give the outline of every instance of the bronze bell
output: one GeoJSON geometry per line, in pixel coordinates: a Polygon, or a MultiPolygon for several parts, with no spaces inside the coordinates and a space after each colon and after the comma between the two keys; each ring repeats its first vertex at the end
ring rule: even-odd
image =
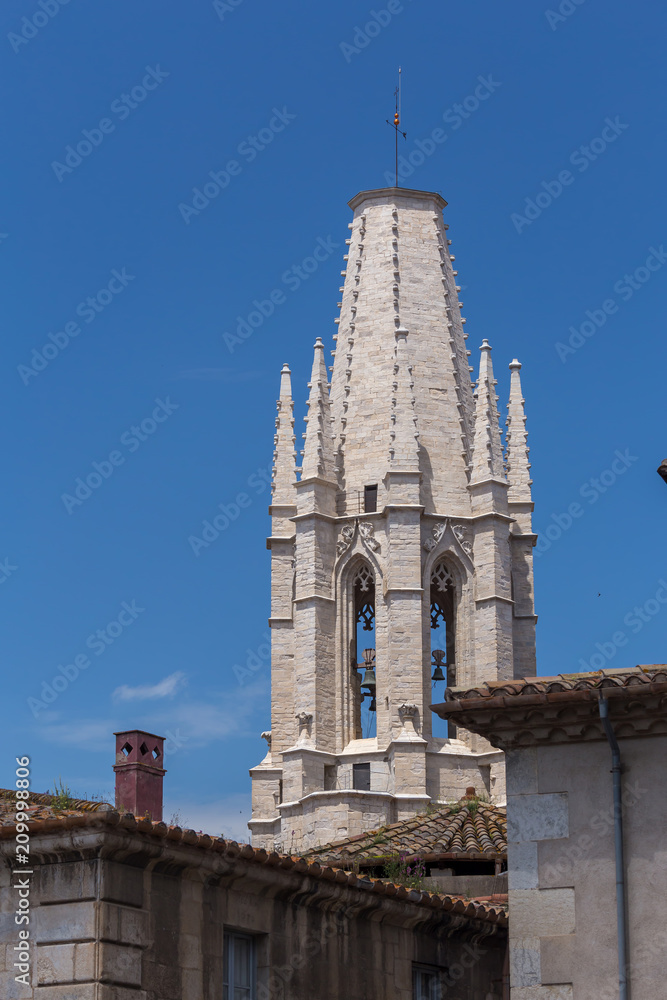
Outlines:
{"type": "Polygon", "coordinates": [[[445,660],[446,655],[444,651],[439,649],[433,650],[432,654],[435,667],[432,677],[432,682],[446,681],[445,675],[442,669],[442,665],[445,660]]]}
{"type": "Polygon", "coordinates": [[[376,679],[375,670],[371,667],[367,666],[365,670],[361,685],[361,689],[365,688],[370,692],[374,694],[376,687],[376,679]]]}

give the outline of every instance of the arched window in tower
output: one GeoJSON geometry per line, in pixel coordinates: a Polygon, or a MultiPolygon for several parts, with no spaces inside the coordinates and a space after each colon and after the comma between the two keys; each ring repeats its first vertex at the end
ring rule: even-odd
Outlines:
{"type": "MultiPolygon", "coordinates": [[[[456,683],[455,599],[456,595],[454,579],[444,561],[439,561],[432,569],[430,584],[430,610],[433,694],[435,702],[444,700],[444,686],[450,686],[456,683]]],[[[434,735],[446,735],[451,738],[455,736],[455,730],[452,724],[439,724],[433,716],[434,735]]]]}
{"type": "Polygon", "coordinates": [[[373,569],[364,561],[355,572],[353,583],[354,605],[354,647],[352,661],[353,675],[352,680],[355,697],[356,730],[359,738],[368,738],[376,735],[376,684],[375,661],[375,581],[373,569]]]}

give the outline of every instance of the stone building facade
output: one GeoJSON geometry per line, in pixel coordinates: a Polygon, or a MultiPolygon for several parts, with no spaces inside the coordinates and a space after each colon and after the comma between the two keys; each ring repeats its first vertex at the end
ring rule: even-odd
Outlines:
{"type": "Polygon", "coordinates": [[[506,446],[503,452],[490,345],[483,341],[476,388],[472,382],[454,258],[442,213],[447,203],[438,194],[397,188],[361,192],[349,204],[353,211],[330,385],[323,341],[316,339],[301,467],[297,470],[291,379],[287,364],[282,370],[275,439],[271,549],[272,718],[267,757],[253,770],[252,834],[255,845],[301,850],[412,816],[430,803],[458,799],[469,785],[486,790],[495,801],[505,800],[503,755],[477,735],[462,730],[434,738],[431,725],[432,675],[468,685],[535,674],[531,484],[519,363],[513,360],[506,446]],[[441,649],[431,649],[435,629],[441,649]]]}
{"type": "Polygon", "coordinates": [[[507,827],[509,880],[511,1000],[617,1000],[628,995],[641,1000],[657,1000],[665,996],[667,865],[665,834],[667,823],[667,667],[659,665],[483,685],[479,688],[450,690],[438,712],[479,733],[507,753],[507,827]],[[600,711],[601,699],[606,702],[609,724],[618,748],[620,809],[615,809],[612,772],[614,761],[600,711]],[[618,884],[621,873],[623,889],[619,895],[618,884]]]}
{"type": "Polygon", "coordinates": [[[504,1000],[503,977],[508,919],[503,907],[416,890],[204,835],[99,807],[91,811],[31,820],[30,917],[28,942],[21,942],[14,917],[23,870],[15,865],[15,824],[0,822],[0,996],[4,1000],[322,1000],[416,1000],[439,995],[468,1000],[504,1000]],[[22,982],[17,975],[23,958],[27,972],[22,982]]]}

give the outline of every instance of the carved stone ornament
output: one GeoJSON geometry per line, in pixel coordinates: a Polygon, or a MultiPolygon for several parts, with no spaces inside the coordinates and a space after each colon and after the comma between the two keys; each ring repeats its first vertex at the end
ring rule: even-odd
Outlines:
{"type": "Polygon", "coordinates": [[[336,546],[337,554],[339,557],[346,552],[350,547],[354,537],[355,529],[355,525],[348,524],[343,527],[338,541],[336,546]]]}
{"type": "Polygon", "coordinates": [[[261,733],[261,738],[267,741],[269,752],[271,749],[272,731],[266,731],[261,733]]]}
{"type": "Polygon", "coordinates": [[[311,713],[301,712],[296,717],[299,727],[299,738],[298,742],[306,742],[310,740],[313,717],[311,713]]]}
{"type": "Polygon", "coordinates": [[[424,549],[429,552],[433,550],[439,542],[444,534],[447,526],[446,522],[435,524],[432,530],[432,536],[426,539],[423,545],[424,549]]]}
{"type": "Polygon", "coordinates": [[[363,521],[359,523],[359,528],[362,539],[369,549],[377,552],[380,548],[380,544],[374,536],[374,527],[369,521],[363,521]]]}
{"type": "Polygon", "coordinates": [[[470,529],[468,526],[460,525],[453,525],[452,528],[454,534],[466,555],[472,559],[472,547],[470,529]]]}
{"type": "Polygon", "coordinates": [[[398,709],[399,716],[404,733],[410,736],[419,734],[417,728],[419,714],[418,707],[413,704],[402,704],[398,709]]]}

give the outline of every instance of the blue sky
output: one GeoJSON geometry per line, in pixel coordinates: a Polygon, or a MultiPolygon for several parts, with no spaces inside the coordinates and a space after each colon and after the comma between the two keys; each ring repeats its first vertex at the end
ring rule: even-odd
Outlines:
{"type": "Polygon", "coordinates": [[[117,5],[5,0],[1,14],[4,157],[0,211],[3,335],[1,443],[4,458],[2,582],[5,723],[0,740],[0,782],[11,783],[15,755],[31,755],[35,789],[47,789],[60,774],[79,795],[112,794],[113,729],[143,726],[170,737],[165,809],[206,830],[242,834],[249,801],[248,769],[264,755],[259,733],[269,726],[267,476],[281,364],[292,365],[299,434],[315,336],[331,346],[351,197],[360,189],[384,186],[393,164],[392,114],[396,67],[403,66],[403,155],[418,164],[403,184],[444,194],[473,352],[485,337],[491,341],[503,416],[512,357],[521,359],[534,480],[535,526],[546,538],[536,562],[539,673],[664,661],[667,605],[661,604],[667,488],[654,471],[665,454],[664,320],[667,295],[664,119],[666,11],[654,0],[631,9],[617,0],[559,4],[478,2],[276,3],[265,0],[117,5]],[[221,505],[228,509],[230,527],[195,553],[191,540],[221,505]],[[244,340],[237,328],[274,291],[274,311],[244,340]],[[37,703],[62,665],[72,677],[49,705],[37,703]],[[301,262],[323,243],[329,248],[316,272],[299,278],[301,262]],[[93,472],[94,489],[74,491],[93,472]],[[485,80],[484,101],[473,98],[485,80]]]}

